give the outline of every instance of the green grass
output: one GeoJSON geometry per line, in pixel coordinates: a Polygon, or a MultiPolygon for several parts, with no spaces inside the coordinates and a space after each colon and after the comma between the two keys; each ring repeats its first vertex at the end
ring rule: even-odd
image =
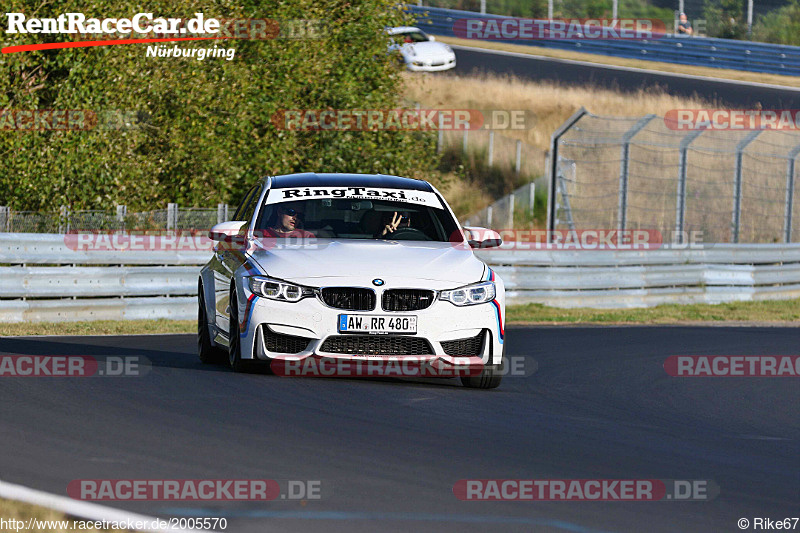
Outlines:
{"type": "Polygon", "coordinates": [[[688,305],[670,304],[647,308],[623,309],[597,309],[583,308],[563,309],[534,304],[511,306],[507,307],[507,322],[512,323],[585,324],[650,324],[747,322],[756,323],[779,323],[796,322],[800,327],[800,299],[753,302],[740,302],[720,304],[694,304],[688,305]]]}
{"type": "MultiPolygon", "coordinates": [[[[784,325],[793,322],[800,327],[800,299],[754,302],[738,302],[713,305],[707,304],[680,305],[676,304],[663,305],[650,308],[618,309],[602,309],[580,308],[566,309],[550,307],[540,304],[514,305],[507,307],[507,323],[512,324],[536,323],[541,324],[633,324],[738,323],[768,323],[784,325]]],[[[49,335],[127,335],[144,334],[195,333],[196,321],[142,320],[138,321],[111,321],[44,323],[0,324],[0,336],[49,335]]]]}
{"type": "Polygon", "coordinates": [[[196,321],[190,320],[184,321],[166,320],[102,321],[43,323],[20,323],[6,324],[0,323],[0,336],[49,335],[123,335],[169,333],[192,333],[196,331],[196,321]]]}

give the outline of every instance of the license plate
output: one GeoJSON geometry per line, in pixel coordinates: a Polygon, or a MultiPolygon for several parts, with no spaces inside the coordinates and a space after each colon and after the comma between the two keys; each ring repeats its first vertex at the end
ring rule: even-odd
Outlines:
{"type": "Polygon", "coordinates": [[[366,315],[353,315],[343,314],[339,315],[338,330],[341,333],[395,334],[415,334],[417,331],[417,316],[366,315]]]}

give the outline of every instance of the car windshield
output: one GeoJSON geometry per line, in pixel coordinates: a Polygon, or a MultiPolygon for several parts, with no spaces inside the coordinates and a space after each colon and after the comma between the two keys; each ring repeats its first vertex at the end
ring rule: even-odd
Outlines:
{"type": "Polygon", "coordinates": [[[394,40],[399,43],[408,43],[425,42],[429,40],[428,36],[420,31],[416,30],[395,34],[393,36],[394,40]]]}
{"type": "Polygon", "coordinates": [[[447,210],[419,204],[384,200],[346,199],[323,198],[302,200],[282,203],[266,203],[261,210],[256,225],[256,230],[268,230],[280,227],[279,218],[288,212],[296,215],[296,229],[311,233],[318,238],[410,240],[448,242],[458,231],[457,223],[447,210]]]}

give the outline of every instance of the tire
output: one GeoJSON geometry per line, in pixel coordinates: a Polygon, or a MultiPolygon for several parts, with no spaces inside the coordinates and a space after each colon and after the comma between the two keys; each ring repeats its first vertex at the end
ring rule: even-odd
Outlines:
{"type": "Polygon", "coordinates": [[[212,344],[209,332],[207,315],[202,284],[199,284],[198,299],[198,330],[197,334],[198,348],[198,356],[201,362],[205,364],[218,364],[226,361],[227,355],[225,351],[217,347],[212,344]]]}
{"type": "MultiPolygon", "coordinates": [[[[487,389],[497,388],[500,384],[502,380],[501,365],[484,365],[484,366],[480,374],[476,376],[463,376],[460,378],[463,386],[468,388],[487,389]]],[[[505,350],[505,345],[503,348],[503,355],[505,350]]]]}
{"type": "Polygon", "coordinates": [[[241,359],[241,341],[239,329],[238,314],[238,306],[235,287],[231,287],[229,305],[230,310],[229,325],[229,341],[228,359],[229,365],[234,372],[246,372],[248,368],[247,362],[241,359]]]}

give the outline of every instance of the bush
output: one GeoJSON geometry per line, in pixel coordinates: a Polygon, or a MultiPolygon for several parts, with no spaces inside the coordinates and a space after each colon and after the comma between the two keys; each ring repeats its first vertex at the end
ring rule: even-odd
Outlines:
{"type": "MultiPolygon", "coordinates": [[[[77,208],[108,208],[119,202],[134,210],[175,201],[184,206],[214,205],[218,202],[237,203],[242,193],[258,176],[303,171],[338,172],[377,172],[423,177],[436,165],[434,138],[406,132],[295,132],[278,130],[269,120],[279,109],[379,109],[397,107],[400,82],[397,68],[387,54],[385,27],[409,23],[408,17],[390,0],[365,0],[351,4],[337,0],[255,1],[214,0],[202,4],[204,16],[218,18],[325,19],[331,32],[323,39],[291,39],[166,43],[183,49],[222,47],[236,49],[234,60],[145,57],[147,45],[139,44],[4,54],[0,60],[0,108],[20,110],[53,109],[123,110],[148,119],[135,129],[96,129],[91,131],[1,132],[0,141],[4,172],[0,176],[0,204],[19,209],[52,209],[60,204],[77,208]]],[[[36,17],[57,17],[60,13],[83,12],[88,17],[131,17],[144,9],[140,1],[99,0],[90,4],[69,0],[48,3],[45,9],[38,0],[9,0],[5,12],[36,13],[36,17]]],[[[146,7],[156,17],[192,17],[199,8],[190,0],[153,0],[146,7]]],[[[65,35],[26,34],[7,36],[4,46],[68,39],[65,35]]]]}

